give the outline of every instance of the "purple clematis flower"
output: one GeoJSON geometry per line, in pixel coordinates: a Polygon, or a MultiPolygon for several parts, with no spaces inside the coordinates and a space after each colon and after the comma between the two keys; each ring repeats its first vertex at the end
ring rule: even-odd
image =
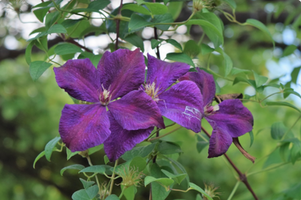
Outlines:
{"type": "Polygon", "coordinates": [[[204,116],[213,128],[212,134],[209,143],[209,153],[208,158],[220,156],[226,152],[230,146],[234,138],[236,138],[252,130],[253,126],[253,117],[250,111],[245,107],[243,105],[240,100],[236,99],[226,100],[217,105],[212,106],[212,102],[215,95],[215,83],[212,75],[207,73],[203,70],[197,69],[197,72],[189,72],[178,80],[183,81],[191,80],[197,84],[203,96],[203,104],[202,104],[204,116]]]}
{"type": "MultiPolygon", "coordinates": [[[[143,54],[138,50],[132,51],[124,49],[120,49],[112,53],[105,52],[100,61],[96,69],[89,59],[75,60],[68,60],[62,67],[54,68],[57,84],[71,96],[79,100],[89,102],[89,104],[79,104],[67,105],[63,108],[59,126],[59,130],[62,140],[71,151],[82,151],[101,144],[110,139],[115,141],[114,146],[126,145],[118,142],[122,140],[119,136],[120,132],[129,131],[134,131],[138,132],[142,129],[148,130],[155,126],[164,128],[164,123],[160,111],[150,97],[138,89],[144,81],[145,67],[143,54]]],[[[113,159],[111,149],[105,148],[107,154],[110,159],[113,159]]],[[[131,140],[135,136],[129,135],[125,135],[123,139],[131,140]]]]}
{"type": "MultiPolygon", "coordinates": [[[[197,85],[191,81],[184,81],[171,86],[180,77],[189,71],[190,66],[184,63],[174,62],[176,63],[171,63],[165,62],[148,55],[148,71],[146,83],[142,85],[140,91],[152,98],[155,105],[156,103],[156,108],[160,109],[162,115],[185,127],[197,132],[201,130],[202,109],[200,102],[202,95],[197,85]]],[[[111,128],[112,132],[111,135],[104,143],[106,152],[109,152],[108,156],[111,161],[115,160],[126,151],[132,149],[137,144],[145,140],[150,134],[154,127],[151,127],[146,129],[132,130],[125,129],[116,123],[112,122],[115,120],[109,120],[115,125],[111,128]]]]}
{"type": "Polygon", "coordinates": [[[188,64],[177,62],[171,63],[165,62],[148,55],[148,70],[146,82],[143,87],[145,92],[156,102],[163,116],[164,116],[186,128],[193,130],[195,132],[199,132],[201,129],[202,109],[202,96],[200,91],[198,87],[194,82],[190,81],[184,81],[174,84],[178,79],[189,71],[190,67],[188,64]]]}

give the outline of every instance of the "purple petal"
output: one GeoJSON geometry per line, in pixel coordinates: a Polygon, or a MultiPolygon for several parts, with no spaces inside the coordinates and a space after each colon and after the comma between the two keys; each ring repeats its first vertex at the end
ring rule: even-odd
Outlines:
{"type": "Polygon", "coordinates": [[[161,92],[165,91],[168,87],[169,87],[179,78],[189,71],[190,67],[188,64],[178,62],[170,63],[162,61],[148,54],[148,66],[147,79],[147,83],[151,83],[155,82],[157,88],[158,87],[159,87],[161,92]]]}
{"type": "Polygon", "coordinates": [[[233,100],[225,100],[221,103],[219,105],[219,110],[217,111],[213,114],[205,117],[212,126],[215,124],[219,127],[224,131],[228,133],[232,137],[238,137],[252,130],[253,126],[253,117],[250,111],[245,107],[243,105],[240,100],[236,99],[231,99],[233,100]]]}
{"type": "Polygon", "coordinates": [[[192,130],[195,132],[199,132],[201,129],[201,120],[203,116],[203,107],[202,96],[199,89],[195,83],[191,81],[183,81],[176,84],[159,96],[158,105],[161,111],[162,115],[168,118],[184,127],[192,130]]]}
{"type": "Polygon", "coordinates": [[[120,99],[109,104],[108,107],[111,113],[115,119],[124,129],[131,130],[146,129],[150,127],[156,126],[160,128],[165,128],[162,116],[158,107],[156,103],[144,91],[140,90],[136,90],[129,93],[120,99]]]}
{"type": "Polygon", "coordinates": [[[112,95],[112,99],[122,96],[133,90],[137,90],[144,81],[145,77],[145,66],[144,57],[139,48],[134,51],[132,51],[125,49],[120,49],[112,53],[105,52],[100,61],[97,68],[98,72],[100,75],[100,80],[103,85],[105,89],[110,89],[112,95]]]}
{"type": "Polygon", "coordinates": [[[89,59],[79,59],[77,60],[69,60],[62,66],[54,69],[55,74],[56,76],[56,80],[59,86],[63,89],[71,96],[77,99],[90,102],[99,102],[98,98],[100,85],[99,82],[99,78],[96,72],[96,68],[93,65],[89,59]]]}
{"type": "Polygon", "coordinates": [[[132,149],[135,145],[141,142],[147,138],[150,134],[154,127],[152,127],[147,129],[131,130],[131,131],[123,129],[117,122],[114,118],[110,116],[110,120],[111,128],[110,126],[111,134],[108,138],[104,143],[104,148],[106,153],[108,157],[111,162],[115,161],[117,159],[127,151],[132,149]]]}
{"type": "Polygon", "coordinates": [[[232,138],[226,131],[221,128],[217,126],[215,126],[214,125],[212,134],[210,138],[209,145],[208,158],[217,157],[227,152],[228,149],[232,143],[232,138]]]}
{"type": "Polygon", "coordinates": [[[180,81],[185,80],[190,80],[196,83],[200,89],[203,96],[204,105],[211,103],[215,95],[215,91],[216,91],[214,79],[212,75],[198,68],[197,67],[197,72],[189,72],[179,79],[180,81]]]}
{"type": "Polygon", "coordinates": [[[63,108],[59,126],[59,132],[61,136],[62,140],[71,151],[82,151],[95,146],[102,144],[107,138],[110,134],[110,129],[109,131],[110,124],[106,109],[106,108],[98,104],[88,105],[80,104],[68,105],[68,104],[63,108]]]}

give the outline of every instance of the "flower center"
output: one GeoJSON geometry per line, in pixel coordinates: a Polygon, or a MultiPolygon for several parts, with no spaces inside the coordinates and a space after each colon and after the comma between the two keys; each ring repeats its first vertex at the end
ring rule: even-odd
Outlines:
{"type": "Polygon", "coordinates": [[[158,94],[159,88],[156,88],[155,86],[155,82],[154,82],[150,84],[146,84],[145,87],[145,91],[153,100],[157,102],[158,100],[159,102],[158,94]]]}
{"type": "Polygon", "coordinates": [[[204,113],[206,116],[214,114],[214,112],[219,110],[219,105],[211,106],[213,105],[207,105],[206,107],[205,105],[204,112],[204,113]]]}
{"type": "Polygon", "coordinates": [[[103,87],[103,84],[102,86],[102,90],[104,90],[100,93],[99,98],[101,104],[105,106],[108,105],[108,104],[111,100],[112,95],[110,93],[109,88],[108,90],[103,87]]]}

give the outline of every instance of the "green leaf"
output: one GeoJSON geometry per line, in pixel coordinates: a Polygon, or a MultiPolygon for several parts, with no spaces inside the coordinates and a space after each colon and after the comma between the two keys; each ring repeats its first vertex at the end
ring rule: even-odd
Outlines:
{"type": "Polygon", "coordinates": [[[64,27],[63,25],[59,24],[55,24],[49,28],[47,32],[47,34],[58,33],[67,33],[67,31],[64,27]]]}
{"type": "Polygon", "coordinates": [[[184,2],[178,1],[180,2],[170,2],[168,6],[168,11],[172,16],[173,20],[176,20],[180,14],[182,10],[182,7],[184,2]]]}
{"type": "Polygon", "coordinates": [[[108,196],[105,200],[120,200],[115,194],[111,194],[113,195],[108,196]]]}
{"type": "Polygon", "coordinates": [[[80,171],[79,172],[79,173],[83,173],[83,172],[87,173],[88,172],[93,173],[97,173],[101,174],[105,173],[105,172],[108,168],[108,166],[106,165],[92,165],[94,166],[90,166],[85,168],[80,171]]]}
{"type": "Polygon", "coordinates": [[[152,152],[156,145],[156,143],[152,143],[146,146],[139,147],[135,147],[131,150],[126,152],[126,153],[121,156],[124,160],[128,161],[136,157],[145,157],[147,156],[152,152]]]}
{"type": "Polygon", "coordinates": [[[168,10],[167,6],[163,5],[159,3],[144,3],[150,11],[152,14],[153,15],[162,15],[167,13],[168,11],[168,10]]]}
{"type": "Polygon", "coordinates": [[[175,61],[182,62],[186,63],[194,67],[195,67],[195,66],[192,60],[187,54],[183,53],[169,53],[167,54],[165,59],[171,60],[175,61]]]}
{"type": "Polygon", "coordinates": [[[32,48],[35,43],[35,41],[31,41],[26,48],[25,53],[25,58],[28,65],[31,63],[31,54],[32,48]]]}
{"type": "Polygon", "coordinates": [[[126,41],[141,49],[142,52],[144,52],[144,47],[143,40],[135,33],[133,33],[128,35],[123,39],[126,41]]]}
{"type": "Polygon", "coordinates": [[[150,183],[154,182],[158,182],[158,183],[162,184],[162,185],[167,187],[174,183],[175,182],[171,179],[169,178],[157,178],[150,176],[146,176],[144,180],[144,186],[146,186],[150,183]]]}
{"type": "Polygon", "coordinates": [[[92,63],[96,68],[102,56],[102,54],[96,55],[92,54],[94,53],[86,52],[82,52],[78,57],[78,59],[87,58],[89,58],[92,63]]]}
{"type": "Polygon", "coordinates": [[[147,15],[151,15],[151,12],[144,7],[143,6],[131,3],[127,4],[125,4],[122,6],[122,10],[129,10],[139,13],[147,15]]]}
{"type": "Polygon", "coordinates": [[[251,70],[241,69],[233,67],[230,74],[233,75],[235,75],[241,73],[249,73],[250,71],[251,70]]]}
{"type": "Polygon", "coordinates": [[[53,64],[42,61],[35,61],[30,63],[30,67],[29,71],[31,76],[34,81],[38,80],[38,78],[53,64]]]}
{"type": "Polygon", "coordinates": [[[191,182],[189,184],[190,188],[199,192],[204,196],[207,197],[208,200],[213,200],[202,188],[191,182]]]}
{"type": "Polygon", "coordinates": [[[184,51],[182,51],[188,55],[193,58],[197,56],[200,52],[201,48],[200,50],[200,46],[198,46],[198,45],[194,40],[190,40],[186,42],[184,46],[184,51]]]}
{"type": "Polygon", "coordinates": [[[81,178],[80,179],[81,183],[82,182],[84,189],[87,189],[95,183],[94,181],[87,181],[81,178]]]}
{"type": "Polygon", "coordinates": [[[301,13],[295,20],[292,25],[292,28],[295,29],[296,33],[297,32],[299,31],[299,27],[301,24],[301,13]]]}
{"type": "Polygon", "coordinates": [[[201,26],[203,30],[209,38],[213,43],[216,48],[223,44],[223,36],[221,31],[214,25],[206,20],[200,19],[191,19],[185,24],[188,25],[197,25],[201,26]]]}
{"type": "Polygon", "coordinates": [[[264,76],[258,75],[254,70],[253,72],[255,81],[256,87],[260,87],[261,86],[265,83],[267,82],[268,78],[264,76]]]}
{"type": "Polygon", "coordinates": [[[98,193],[98,187],[99,186],[95,185],[93,186],[92,186],[86,189],[82,189],[73,193],[72,198],[74,200],[92,200],[98,193]]]}
{"type": "Polygon", "coordinates": [[[151,185],[152,190],[151,193],[152,191],[152,196],[154,200],[165,200],[167,196],[168,196],[171,191],[172,190],[168,190],[167,192],[166,188],[157,182],[152,182],[151,185]]]}
{"type": "Polygon", "coordinates": [[[236,9],[236,4],[234,0],[222,0],[225,2],[233,9],[236,9]]]}
{"type": "Polygon", "coordinates": [[[200,47],[202,55],[205,55],[214,51],[214,49],[210,47],[206,44],[202,43],[200,47]]]}
{"type": "Polygon", "coordinates": [[[297,92],[295,91],[291,88],[287,88],[283,91],[283,95],[285,99],[286,98],[291,94],[293,94],[299,97],[300,99],[301,97],[301,95],[297,92]]]}
{"type": "Polygon", "coordinates": [[[295,53],[294,52],[297,48],[298,47],[294,45],[290,45],[286,47],[283,52],[282,56],[284,57],[293,54],[291,53],[295,53]]]}
{"type": "Polygon", "coordinates": [[[48,7],[46,8],[42,8],[34,10],[33,12],[39,21],[43,23],[44,18],[49,10],[50,8],[48,7]]]}
{"type": "Polygon", "coordinates": [[[161,40],[151,39],[151,48],[154,49],[162,42],[161,40]]]}
{"type": "Polygon", "coordinates": [[[171,39],[167,39],[166,42],[172,45],[182,51],[182,47],[181,44],[176,41],[177,40],[171,39]]]}
{"type": "Polygon", "coordinates": [[[171,142],[166,142],[164,141],[159,144],[157,149],[160,154],[168,154],[181,153],[182,151],[179,145],[176,144],[171,142]]]}
{"type": "Polygon", "coordinates": [[[40,153],[39,154],[35,159],[33,163],[33,167],[35,170],[35,165],[37,161],[45,155],[45,151],[43,151],[40,153]]]}
{"type": "Polygon", "coordinates": [[[88,8],[90,11],[99,12],[99,10],[101,10],[105,8],[109,3],[110,5],[110,0],[94,0],[96,1],[92,1],[89,5],[88,8]]]}
{"type": "Polygon", "coordinates": [[[249,132],[250,140],[250,147],[251,147],[254,141],[254,136],[253,131],[251,131],[249,132]]]}
{"type": "Polygon", "coordinates": [[[165,174],[165,175],[174,180],[177,184],[181,184],[182,181],[186,178],[187,174],[178,174],[176,175],[169,172],[163,169],[160,170],[165,174]]]}
{"type": "Polygon", "coordinates": [[[129,29],[129,31],[135,31],[139,29],[141,29],[153,23],[147,21],[144,17],[141,16],[136,14],[132,14],[131,17],[128,27],[129,29]]]}
{"type": "Polygon", "coordinates": [[[225,70],[225,76],[228,76],[232,70],[233,66],[233,64],[231,59],[224,51],[223,56],[224,56],[225,70]]]}
{"type": "Polygon", "coordinates": [[[298,76],[301,68],[301,66],[295,68],[294,69],[291,73],[291,78],[292,78],[291,82],[295,83],[296,85],[297,83],[298,76]]]}
{"type": "Polygon", "coordinates": [[[103,150],[104,145],[102,144],[97,146],[96,146],[88,149],[88,155],[91,155],[96,152],[101,150],[102,148],[103,150]]]}
{"type": "Polygon", "coordinates": [[[247,19],[247,21],[243,24],[246,25],[251,25],[259,29],[263,32],[267,34],[270,38],[272,42],[274,47],[275,47],[275,43],[273,39],[271,34],[266,26],[261,22],[255,19],[247,19]]]}
{"type": "MultiPolygon", "coordinates": [[[[127,200],[134,200],[135,196],[136,192],[137,194],[137,189],[133,184],[132,186],[125,188],[124,195],[127,200]]],[[[122,191],[124,188],[124,186],[122,186],[122,191]]]]}
{"type": "Polygon", "coordinates": [[[140,172],[144,170],[146,166],[146,160],[141,157],[137,156],[139,157],[134,157],[131,161],[129,166],[131,167],[135,167],[135,169],[136,169],[140,172]]]}
{"type": "Polygon", "coordinates": [[[209,143],[209,141],[208,143],[209,139],[208,136],[207,136],[203,134],[201,135],[204,137],[202,137],[198,135],[197,136],[197,150],[199,154],[209,143]],[[207,140],[204,140],[205,137],[207,140]]]}
{"type": "Polygon", "coordinates": [[[249,84],[250,85],[254,87],[255,90],[256,88],[256,84],[254,80],[250,80],[243,77],[236,77],[233,82],[233,86],[234,85],[240,82],[244,82],[249,84]]]}
{"type": "Polygon", "coordinates": [[[69,43],[61,43],[59,44],[58,44],[54,50],[57,55],[61,55],[74,54],[78,52],[82,52],[81,48],[73,44],[69,43]]]}
{"type": "Polygon", "coordinates": [[[110,161],[107,156],[106,154],[104,157],[104,163],[106,164],[110,162],[110,161]]]}
{"type": "Polygon", "coordinates": [[[46,16],[45,21],[45,27],[48,28],[49,28],[56,22],[60,15],[60,12],[59,11],[55,11],[50,13],[49,12],[46,16]]]}
{"type": "Polygon", "coordinates": [[[263,165],[262,169],[264,169],[271,165],[283,162],[280,156],[280,154],[279,149],[277,149],[271,153],[266,160],[263,165]]]}
{"type": "MultiPolygon", "coordinates": [[[[152,21],[152,23],[172,23],[173,21],[172,15],[169,13],[165,13],[167,14],[159,15],[155,15],[152,21]]],[[[154,26],[161,30],[166,31],[168,30],[171,25],[165,24],[159,25],[161,24],[158,24],[154,26]]]]}
{"type": "Polygon", "coordinates": [[[68,28],[73,26],[80,22],[82,19],[68,19],[64,20],[61,24],[63,27],[68,28]]]}
{"type": "Polygon", "coordinates": [[[273,123],[271,127],[271,137],[276,140],[280,140],[286,132],[287,130],[286,126],[281,122],[275,122],[277,123],[273,123]]]}
{"type": "Polygon", "coordinates": [[[79,171],[80,170],[84,169],[85,167],[83,165],[77,164],[72,164],[74,165],[67,166],[61,169],[60,172],[61,176],[63,176],[63,173],[68,169],[74,169],[79,171]]]}
{"type": "Polygon", "coordinates": [[[72,157],[78,154],[79,152],[80,151],[70,152],[72,151],[68,148],[66,148],[67,160],[68,160],[72,157]]]}
{"type": "Polygon", "coordinates": [[[292,103],[277,101],[279,102],[266,102],[266,105],[271,106],[284,106],[292,108],[298,111],[299,112],[301,112],[298,108],[291,104],[292,103]]]}
{"type": "Polygon", "coordinates": [[[56,149],[55,147],[58,142],[61,138],[59,137],[55,137],[55,138],[48,142],[45,147],[44,152],[45,150],[45,156],[48,161],[50,161],[51,156],[53,151],[56,149]]]}

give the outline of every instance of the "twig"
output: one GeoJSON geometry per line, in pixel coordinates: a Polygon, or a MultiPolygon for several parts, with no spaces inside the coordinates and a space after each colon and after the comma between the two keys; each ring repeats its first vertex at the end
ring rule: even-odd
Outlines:
{"type": "MultiPolygon", "coordinates": [[[[119,31],[120,25],[120,19],[116,19],[116,37],[115,46],[115,50],[119,49],[118,48],[119,31]]],[[[121,16],[121,11],[123,3],[123,0],[121,0],[120,3],[119,9],[118,11],[118,15],[121,16]]]]}

